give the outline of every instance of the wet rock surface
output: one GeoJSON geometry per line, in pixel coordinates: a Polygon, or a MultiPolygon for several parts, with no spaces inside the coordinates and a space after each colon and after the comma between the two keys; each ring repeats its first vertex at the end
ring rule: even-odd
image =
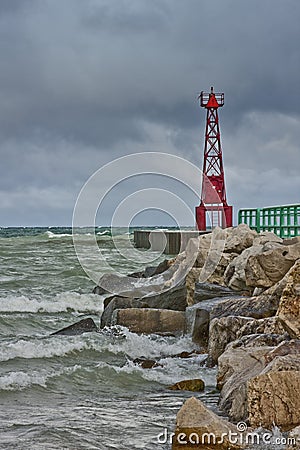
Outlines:
{"type": "Polygon", "coordinates": [[[185,316],[184,312],[178,311],[174,311],[163,309],[133,308],[129,308],[127,309],[118,309],[114,311],[112,319],[112,325],[118,325],[126,327],[132,332],[140,334],[143,333],[147,334],[156,333],[173,333],[177,334],[185,332],[185,316]]]}
{"type": "Polygon", "coordinates": [[[133,360],[133,363],[138,365],[144,369],[150,369],[158,367],[162,367],[164,366],[155,360],[144,358],[137,358],[133,360]]]}
{"type": "Polygon", "coordinates": [[[185,390],[195,392],[199,392],[204,390],[205,386],[204,381],[200,379],[192,379],[190,380],[183,380],[174,384],[173,385],[168,387],[169,390],[185,390]]]}
{"type": "Polygon", "coordinates": [[[227,298],[232,296],[235,297],[239,294],[227,287],[219,285],[215,283],[203,282],[196,282],[195,285],[194,299],[194,303],[202,302],[202,301],[211,299],[224,297],[227,298]]]}
{"type": "Polygon", "coordinates": [[[168,309],[166,310],[183,311],[186,309],[186,289],[185,285],[179,285],[167,291],[156,294],[143,297],[137,299],[119,296],[114,296],[104,301],[104,310],[101,319],[101,328],[112,325],[112,319],[114,311],[118,309],[139,308],[168,309]]]}
{"type": "Polygon", "coordinates": [[[89,332],[94,332],[98,331],[98,328],[92,318],[85,318],[87,319],[83,319],[76,323],[66,327],[58,331],[51,334],[52,336],[57,335],[68,335],[66,336],[78,335],[89,332]]]}

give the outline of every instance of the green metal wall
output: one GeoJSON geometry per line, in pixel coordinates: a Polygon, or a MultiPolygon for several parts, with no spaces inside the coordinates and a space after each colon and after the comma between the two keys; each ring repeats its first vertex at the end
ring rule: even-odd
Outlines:
{"type": "Polygon", "coordinates": [[[295,205],[288,205],[254,209],[241,209],[238,213],[238,223],[245,223],[252,229],[256,230],[257,232],[266,231],[272,231],[280,237],[283,238],[288,238],[300,235],[300,204],[295,205]]]}

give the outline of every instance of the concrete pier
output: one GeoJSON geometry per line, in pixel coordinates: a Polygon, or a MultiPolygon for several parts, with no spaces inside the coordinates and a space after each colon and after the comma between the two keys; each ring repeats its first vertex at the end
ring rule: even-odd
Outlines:
{"type": "Polygon", "coordinates": [[[134,230],[134,243],[137,248],[143,248],[148,249],[150,248],[154,251],[162,251],[166,254],[175,255],[179,253],[181,248],[181,245],[183,250],[186,246],[189,239],[197,237],[201,234],[209,233],[209,231],[187,230],[188,231],[172,230],[160,230],[134,230]]]}

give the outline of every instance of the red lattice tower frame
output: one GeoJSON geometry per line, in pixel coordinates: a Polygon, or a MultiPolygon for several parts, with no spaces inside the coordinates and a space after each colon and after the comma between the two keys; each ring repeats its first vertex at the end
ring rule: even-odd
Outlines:
{"type": "Polygon", "coordinates": [[[196,209],[196,223],[199,230],[206,230],[206,216],[209,212],[211,219],[211,227],[219,226],[223,228],[232,227],[232,206],[228,206],[226,198],[226,193],[221,142],[218,113],[218,108],[224,106],[224,93],[214,93],[212,86],[210,93],[201,92],[199,97],[201,106],[207,109],[204,153],[201,200],[200,204],[196,209]]]}

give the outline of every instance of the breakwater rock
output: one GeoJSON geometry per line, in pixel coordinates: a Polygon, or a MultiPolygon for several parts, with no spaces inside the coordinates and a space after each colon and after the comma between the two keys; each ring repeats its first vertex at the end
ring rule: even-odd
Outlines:
{"type": "MultiPolygon", "coordinates": [[[[300,427],[300,357],[300,238],[284,240],[269,232],[258,234],[246,225],[240,225],[236,228],[216,229],[211,233],[190,239],[184,252],[156,268],[152,267],[126,277],[126,283],[110,275],[106,276],[108,291],[113,294],[105,300],[101,323],[102,327],[119,324],[139,333],[188,333],[197,345],[208,354],[207,366],[218,365],[216,388],[220,391],[219,409],[233,422],[244,421],[251,427],[263,426],[271,430],[274,423],[284,432],[300,427]],[[193,263],[189,266],[191,249],[193,249],[193,263]]],[[[235,428],[233,424],[222,419],[206,408],[196,398],[188,399],[178,414],[175,437],[181,431],[196,430],[202,433],[235,428]]],[[[183,448],[196,448],[191,443],[183,448]]],[[[174,441],[174,449],[180,445],[174,441]]]]}

